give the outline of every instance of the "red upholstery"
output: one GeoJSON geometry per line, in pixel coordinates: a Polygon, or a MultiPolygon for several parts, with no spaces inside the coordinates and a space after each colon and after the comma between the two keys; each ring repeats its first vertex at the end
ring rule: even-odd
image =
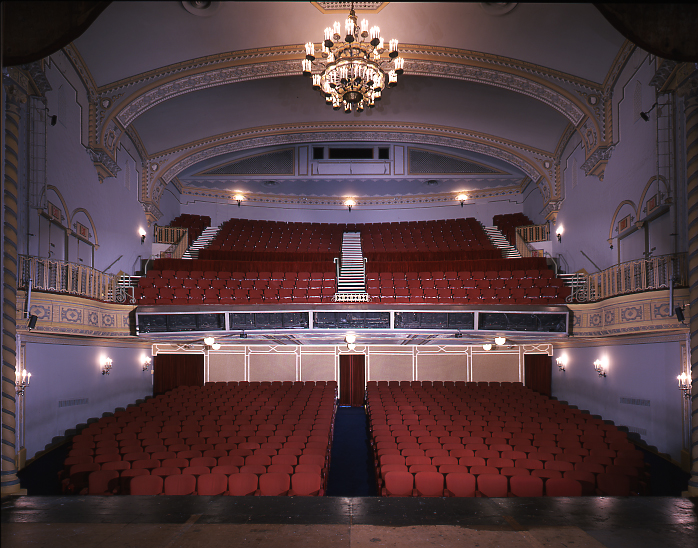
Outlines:
{"type": "Polygon", "coordinates": [[[163,487],[163,478],[159,476],[145,475],[141,475],[131,478],[129,485],[130,495],[158,495],[162,493],[163,487]]]}
{"type": "Polygon", "coordinates": [[[164,495],[190,495],[195,493],[197,482],[195,475],[183,473],[175,475],[167,476],[164,479],[164,495]]]}
{"type": "Polygon", "coordinates": [[[258,487],[258,475],[247,473],[240,473],[238,474],[229,475],[229,494],[235,496],[246,496],[255,494],[258,487]]]}

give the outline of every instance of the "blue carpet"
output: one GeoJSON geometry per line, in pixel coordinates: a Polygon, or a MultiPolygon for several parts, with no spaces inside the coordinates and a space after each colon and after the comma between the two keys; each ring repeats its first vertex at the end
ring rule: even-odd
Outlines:
{"type": "Polygon", "coordinates": [[[367,418],[363,407],[339,407],[336,414],[327,492],[329,496],[363,497],[377,495],[371,449],[369,441],[367,418]]]}

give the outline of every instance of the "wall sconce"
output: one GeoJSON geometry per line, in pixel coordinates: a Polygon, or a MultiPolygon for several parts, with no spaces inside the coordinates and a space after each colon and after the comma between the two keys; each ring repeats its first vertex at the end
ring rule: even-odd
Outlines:
{"type": "Polygon", "coordinates": [[[100,363],[102,370],[102,375],[109,375],[113,365],[112,359],[107,356],[108,357],[103,357],[101,358],[100,363]]]}
{"type": "Polygon", "coordinates": [[[564,371],[566,370],[566,366],[568,362],[568,357],[566,354],[562,354],[562,355],[557,358],[556,357],[556,362],[560,371],[564,371]]]}
{"type": "Polygon", "coordinates": [[[594,370],[598,373],[599,377],[606,377],[607,375],[606,373],[608,365],[607,361],[604,357],[604,360],[598,359],[593,362],[594,370]]]}
{"type": "Polygon", "coordinates": [[[151,359],[149,356],[143,355],[141,356],[141,360],[142,370],[146,372],[151,364],[151,359]]]}
{"type": "Polygon", "coordinates": [[[144,228],[140,227],[139,229],[139,233],[141,244],[143,244],[146,238],[146,234],[147,234],[144,228]]]}
{"type": "Polygon", "coordinates": [[[16,378],[15,382],[16,390],[17,395],[24,396],[25,390],[30,384],[31,374],[25,370],[20,371],[16,371],[16,378]]]}
{"type": "Polygon", "coordinates": [[[463,207],[465,202],[466,201],[467,201],[469,197],[468,195],[464,193],[461,193],[456,196],[456,200],[460,202],[461,207],[463,207]]]}
{"type": "Polygon", "coordinates": [[[495,337],[495,344],[499,346],[503,346],[506,342],[506,338],[502,336],[497,336],[499,337],[495,337]]]}
{"type": "Polygon", "coordinates": [[[679,389],[683,392],[684,397],[687,399],[691,399],[692,382],[691,378],[689,374],[684,371],[681,375],[677,376],[678,384],[679,389]]]}
{"type": "Polygon", "coordinates": [[[562,225],[560,225],[556,230],[556,234],[558,242],[561,243],[562,237],[562,235],[564,231],[564,229],[562,225]]]}
{"type": "Polygon", "coordinates": [[[487,344],[483,344],[483,350],[488,351],[490,351],[492,348],[492,344],[488,343],[487,344]]]}
{"type": "Polygon", "coordinates": [[[216,343],[214,337],[204,337],[204,344],[213,350],[219,350],[221,346],[219,343],[216,343]]]}
{"type": "Polygon", "coordinates": [[[237,202],[238,207],[242,206],[241,205],[241,202],[245,200],[245,196],[241,194],[236,194],[234,197],[234,198],[237,202]]]}
{"type": "Polygon", "coordinates": [[[349,212],[351,212],[353,206],[357,204],[356,203],[353,199],[347,199],[346,201],[345,199],[344,205],[348,207],[349,212]]]}
{"type": "Polygon", "coordinates": [[[356,346],[355,342],[356,340],[356,335],[353,333],[347,333],[344,339],[347,344],[347,348],[351,351],[355,350],[356,346]]]}

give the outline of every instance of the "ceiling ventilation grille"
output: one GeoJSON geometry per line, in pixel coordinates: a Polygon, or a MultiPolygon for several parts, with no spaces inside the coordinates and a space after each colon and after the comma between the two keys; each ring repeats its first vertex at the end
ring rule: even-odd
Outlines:
{"type": "Polygon", "coordinates": [[[294,153],[293,149],[287,149],[253,156],[241,159],[212,169],[201,174],[203,175],[294,175],[294,153]]]}
{"type": "Polygon", "coordinates": [[[409,166],[410,174],[499,174],[501,172],[480,164],[446,155],[438,154],[427,151],[415,149],[410,149],[409,154],[409,166]]]}

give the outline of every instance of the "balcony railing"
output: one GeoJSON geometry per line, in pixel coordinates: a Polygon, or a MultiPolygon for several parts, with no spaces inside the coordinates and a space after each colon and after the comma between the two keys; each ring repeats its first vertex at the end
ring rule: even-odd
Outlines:
{"type": "Polygon", "coordinates": [[[549,235],[550,227],[548,223],[541,225],[533,225],[521,226],[516,228],[516,233],[521,235],[521,236],[525,242],[540,242],[549,240],[549,235]]]}
{"type": "Polygon", "coordinates": [[[178,244],[183,234],[188,234],[188,228],[182,227],[160,226],[155,225],[154,230],[154,243],[174,244],[178,244]]]}
{"type": "Polygon", "coordinates": [[[32,288],[37,290],[68,294],[100,300],[101,301],[123,303],[129,300],[126,288],[118,287],[118,275],[105,273],[84,265],[63,261],[20,255],[18,267],[18,288],[28,288],[30,278],[31,280],[32,288]]]}
{"type": "Polygon", "coordinates": [[[580,302],[591,302],[630,293],[669,288],[672,283],[676,287],[688,286],[687,261],[687,254],[681,253],[631,261],[619,264],[602,271],[588,275],[586,288],[577,293],[576,300],[580,302]]]}

